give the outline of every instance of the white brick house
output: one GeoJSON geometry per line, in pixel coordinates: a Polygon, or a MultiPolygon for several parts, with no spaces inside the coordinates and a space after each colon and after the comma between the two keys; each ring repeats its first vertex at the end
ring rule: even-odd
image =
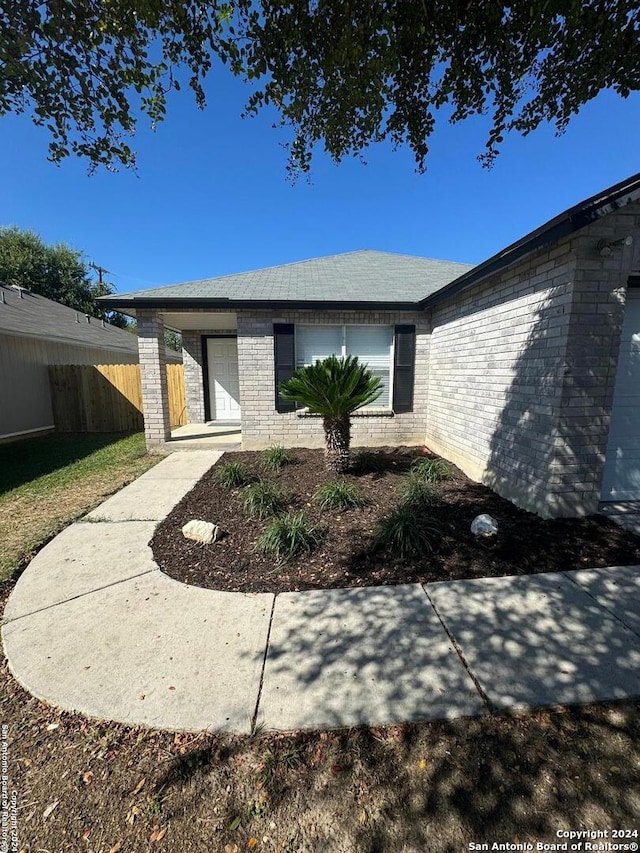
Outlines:
{"type": "Polygon", "coordinates": [[[323,436],[317,420],[279,400],[276,386],[296,368],[331,353],[359,355],[382,378],[386,391],[374,408],[360,412],[353,422],[353,444],[425,444],[520,506],[550,517],[594,513],[601,501],[640,500],[640,174],[569,209],[478,266],[369,251],[349,253],[240,274],[103,298],[109,306],[137,316],[144,390],[146,439],[150,445],[164,443],[170,436],[161,342],[164,325],[182,331],[189,422],[241,421],[243,448],[260,448],[275,442],[301,446],[321,445],[323,436]]]}

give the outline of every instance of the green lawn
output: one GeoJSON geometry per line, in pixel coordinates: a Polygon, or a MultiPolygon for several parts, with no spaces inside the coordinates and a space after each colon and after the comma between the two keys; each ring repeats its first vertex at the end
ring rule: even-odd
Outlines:
{"type": "Polygon", "coordinates": [[[142,432],[132,435],[108,434],[58,435],[0,445],[0,582],[8,579],[49,539],[66,526],[159,461],[160,457],[147,454],[142,432]]]}

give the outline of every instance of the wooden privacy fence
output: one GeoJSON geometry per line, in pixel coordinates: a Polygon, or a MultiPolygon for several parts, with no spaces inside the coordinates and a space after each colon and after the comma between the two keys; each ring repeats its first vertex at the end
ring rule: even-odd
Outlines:
{"type": "MultiPolygon", "coordinates": [[[[139,364],[109,364],[105,365],[49,365],[49,375],[54,421],[57,432],[113,432],[138,431],[143,429],[143,410],[140,368],[139,364]]],[[[186,425],[186,405],[183,364],[170,364],[166,366],[171,426],[186,425]]]]}

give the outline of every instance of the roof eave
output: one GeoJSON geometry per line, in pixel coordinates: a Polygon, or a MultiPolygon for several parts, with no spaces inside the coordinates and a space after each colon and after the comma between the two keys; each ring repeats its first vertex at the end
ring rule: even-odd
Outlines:
{"type": "Polygon", "coordinates": [[[420,307],[427,309],[515,263],[527,255],[547,245],[554,243],[633,201],[640,199],[640,172],[630,178],[612,187],[603,193],[591,197],[565,211],[546,223],[439,290],[421,300],[420,307]]]}
{"type": "Polygon", "coordinates": [[[255,300],[191,297],[153,298],[105,296],[98,299],[105,307],[115,309],[185,310],[194,309],[243,310],[250,309],[263,310],[355,310],[419,311],[422,307],[418,301],[412,301],[312,300],[255,300]]]}

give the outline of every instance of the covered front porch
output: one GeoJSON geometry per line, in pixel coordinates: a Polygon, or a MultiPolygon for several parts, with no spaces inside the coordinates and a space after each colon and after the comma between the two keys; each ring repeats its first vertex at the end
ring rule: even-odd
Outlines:
{"type": "Polygon", "coordinates": [[[149,448],[184,449],[198,448],[239,449],[242,441],[237,339],[237,318],[235,313],[203,310],[173,311],[169,309],[138,309],[136,313],[143,398],[146,443],[149,448]],[[176,331],[182,335],[182,345],[187,425],[172,429],[170,425],[165,365],[164,330],[176,331]]]}

